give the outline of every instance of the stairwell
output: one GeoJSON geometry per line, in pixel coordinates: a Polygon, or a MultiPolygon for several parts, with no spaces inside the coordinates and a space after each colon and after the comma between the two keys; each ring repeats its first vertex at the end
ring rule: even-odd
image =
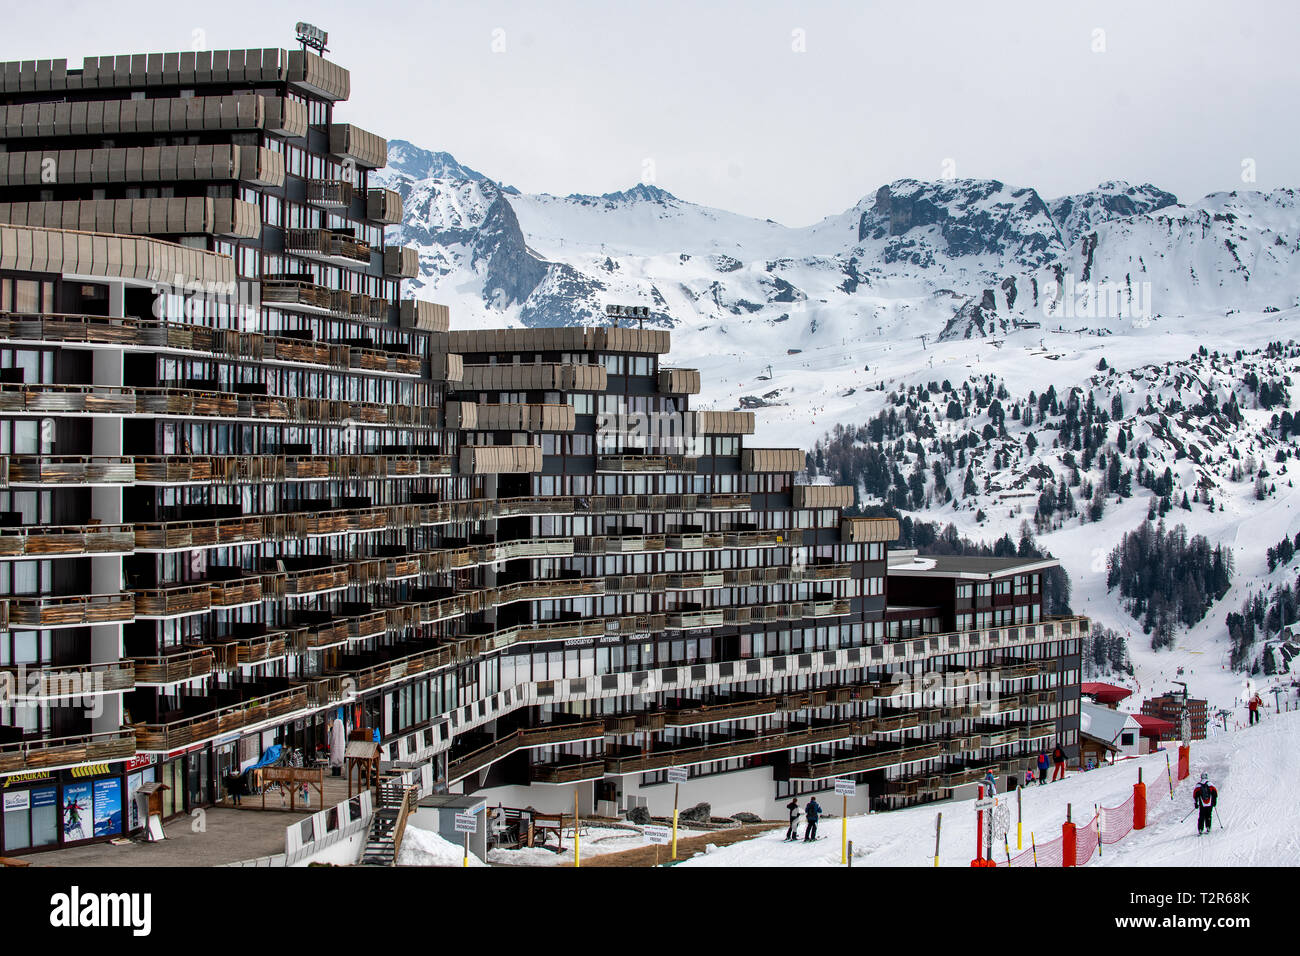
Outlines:
{"type": "Polygon", "coordinates": [[[398,782],[380,782],[376,807],[365,846],[360,861],[360,865],[394,866],[399,852],[407,818],[415,806],[418,793],[417,789],[398,782]]]}

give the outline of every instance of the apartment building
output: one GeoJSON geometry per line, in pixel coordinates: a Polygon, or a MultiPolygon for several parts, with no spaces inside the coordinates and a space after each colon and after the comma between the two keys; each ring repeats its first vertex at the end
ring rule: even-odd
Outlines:
{"type": "Polygon", "coordinates": [[[668,768],[687,769],[686,797],[771,816],[789,794],[826,790],[835,776],[858,779],[861,808],[942,798],[992,769],[1010,775],[1057,739],[1076,746],[1081,618],[1048,620],[1042,609],[1041,561],[1003,562],[995,567],[888,553],[897,522],[852,515],[853,489],[799,484],[803,451],[749,447],[753,413],[695,409],[699,372],[666,364],[667,331],[617,326],[451,332],[446,307],[402,297],[401,282],[419,272],[414,250],[385,245],[384,227],[401,220],[402,196],[368,182],[386,160],[386,141],[334,115],[351,90],[349,72],[306,48],[92,57],[76,70],[60,60],[0,64],[0,786],[4,794],[4,855],[109,838],[137,827],[131,795],[145,782],[162,782],[168,815],[218,801],[226,773],[252,765],[273,743],[315,755],[333,718],[380,740],[385,767],[434,789],[479,794],[506,804],[610,812],[671,801],[668,768]]]}

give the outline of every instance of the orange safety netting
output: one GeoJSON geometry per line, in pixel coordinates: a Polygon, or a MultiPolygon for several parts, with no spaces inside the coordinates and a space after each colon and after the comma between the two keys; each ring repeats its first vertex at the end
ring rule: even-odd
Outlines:
{"type": "Polygon", "coordinates": [[[1101,815],[1101,842],[1106,845],[1117,843],[1133,830],[1135,798],[1131,795],[1121,806],[1113,808],[1103,808],[1101,815]]]}

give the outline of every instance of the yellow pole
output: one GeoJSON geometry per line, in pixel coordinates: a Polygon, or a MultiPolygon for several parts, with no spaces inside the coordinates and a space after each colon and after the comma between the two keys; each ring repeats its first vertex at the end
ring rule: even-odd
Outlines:
{"type": "Polygon", "coordinates": [[[574,799],[574,868],[580,867],[580,842],[578,820],[578,789],[575,784],[574,799]]]}
{"type": "Polygon", "coordinates": [[[847,864],[848,860],[847,851],[847,795],[843,795],[842,832],[842,864],[847,864]]]}
{"type": "Polygon", "coordinates": [[[464,838],[464,848],[463,867],[468,867],[469,849],[469,835],[467,831],[464,838]]]}
{"type": "Polygon", "coordinates": [[[677,860],[677,843],[679,794],[680,784],[674,784],[674,804],[672,826],[672,852],[671,859],[677,860]]]}
{"type": "Polygon", "coordinates": [[[936,821],[936,837],[935,842],[934,865],[937,869],[939,865],[939,855],[942,813],[943,812],[939,812],[936,821]]]}
{"type": "Polygon", "coordinates": [[[1023,849],[1022,842],[1022,787],[1017,787],[1017,847],[1018,851],[1023,849]]]}

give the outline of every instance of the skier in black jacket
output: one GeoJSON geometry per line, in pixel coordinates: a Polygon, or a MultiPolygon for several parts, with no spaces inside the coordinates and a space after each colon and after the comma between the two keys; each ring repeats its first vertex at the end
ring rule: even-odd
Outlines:
{"type": "Polygon", "coordinates": [[[817,839],[816,831],[818,818],[822,812],[822,809],[814,797],[810,799],[805,809],[805,814],[807,821],[804,840],[806,842],[811,842],[817,839]]]}
{"type": "Polygon", "coordinates": [[[1217,803],[1217,789],[1210,784],[1208,773],[1202,773],[1199,784],[1193,793],[1195,807],[1199,810],[1198,821],[1198,836],[1213,829],[1212,816],[1217,803]]]}
{"type": "Polygon", "coordinates": [[[785,838],[786,841],[794,841],[798,839],[798,830],[799,820],[802,815],[796,798],[792,798],[789,804],[786,805],[789,819],[789,826],[785,838]]]}

